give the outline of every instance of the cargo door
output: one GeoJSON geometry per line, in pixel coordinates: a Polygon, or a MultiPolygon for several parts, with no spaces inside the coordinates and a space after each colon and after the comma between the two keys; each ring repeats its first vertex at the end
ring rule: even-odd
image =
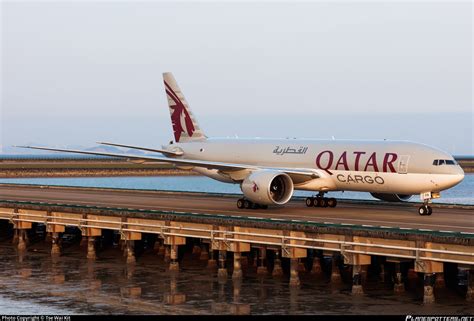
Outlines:
{"type": "Polygon", "coordinates": [[[401,174],[407,174],[408,170],[408,165],[410,156],[408,155],[401,155],[398,168],[398,173],[401,174]]]}

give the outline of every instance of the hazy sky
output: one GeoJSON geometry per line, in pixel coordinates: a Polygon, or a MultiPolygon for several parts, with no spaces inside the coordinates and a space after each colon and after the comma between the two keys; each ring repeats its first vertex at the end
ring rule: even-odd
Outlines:
{"type": "Polygon", "coordinates": [[[407,139],[434,145],[456,154],[473,154],[473,57],[472,2],[349,1],[283,2],[120,2],[66,1],[50,2],[2,1],[1,6],[1,129],[3,145],[34,143],[45,145],[92,145],[99,140],[155,146],[165,143],[173,136],[160,73],[172,70],[207,136],[238,136],[369,138],[407,139]]]}

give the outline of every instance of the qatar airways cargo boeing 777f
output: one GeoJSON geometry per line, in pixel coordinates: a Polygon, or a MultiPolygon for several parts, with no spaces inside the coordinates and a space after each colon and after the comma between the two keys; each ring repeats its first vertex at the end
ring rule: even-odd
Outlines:
{"type": "Polygon", "coordinates": [[[432,209],[429,205],[432,199],[440,197],[440,191],[453,187],[464,179],[464,172],[450,154],[426,145],[404,141],[321,140],[313,139],[218,139],[208,138],[201,129],[176,81],[171,73],[163,73],[164,81],[175,139],[161,149],[156,149],[109,143],[102,144],[160,153],[164,156],[145,156],[24,146],[28,148],[64,152],[120,157],[136,162],[159,161],[172,163],[181,168],[193,170],[211,178],[227,183],[240,184],[244,197],[237,201],[238,208],[265,208],[269,205],[283,205],[290,200],[295,190],[315,191],[315,197],[306,198],[306,206],[325,207],[335,207],[337,203],[336,199],[323,197],[329,191],[350,191],[369,192],[376,198],[387,201],[403,201],[418,193],[424,203],[419,209],[419,215],[431,215],[432,209]]]}

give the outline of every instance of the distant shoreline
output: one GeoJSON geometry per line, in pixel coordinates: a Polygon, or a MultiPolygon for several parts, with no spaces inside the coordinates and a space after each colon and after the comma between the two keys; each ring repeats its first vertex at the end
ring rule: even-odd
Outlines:
{"type": "Polygon", "coordinates": [[[169,169],[136,169],[138,170],[122,169],[107,170],[99,169],[82,169],[68,170],[54,169],[46,170],[48,169],[34,170],[4,170],[0,169],[0,178],[8,179],[21,178],[58,178],[81,177],[105,177],[142,176],[197,176],[198,174],[189,170],[169,169]]]}
{"type": "Polygon", "coordinates": [[[46,159],[42,158],[34,159],[29,157],[16,159],[8,158],[0,159],[0,178],[40,178],[95,177],[146,176],[182,176],[197,175],[195,172],[179,169],[172,164],[160,162],[154,162],[134,163],[125,161],[121,159],[99,158],[64,158],[46,159]]]}
{"type": "MultiPolygon", "coordinates": [[[[56,178],[79,177],[112,177],[135,176],[139,177],[148,176],[201,176],[197,173],[189,170],[180,169],[169,163],[159,162],[132,163],[118,159],[109,159],[105,158],[101,159],[41,159],[0,159],[0,178],[8,179],[17,178],[56,178]]],[[[460,158],[457,160],[466,174],[474,173],[474,159],[470,157],[460,158]]]]}

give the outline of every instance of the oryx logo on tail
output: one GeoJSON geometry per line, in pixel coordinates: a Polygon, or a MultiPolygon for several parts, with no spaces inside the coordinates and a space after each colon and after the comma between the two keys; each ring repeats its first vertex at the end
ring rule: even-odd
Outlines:
{"type": "Polygon", "coordinates": [[[167,95],[175,141],[178,142],[183,142],[206,139],[206,137],[202,132],[196,120],[193,116],[184,96],[178,86],[172,74],[170,73],[163,73],[165,89],[167,95]]]}
{"type": "Polygon", "coordinates": [[[174,101],[175,105],[169,105],[170,109],[172,109],[171,118],[173,127],[174,135],[176,142],[179,142],[181,135],[184,131],[184,127],[186,128],[186,132],[191,138],[195,130],[193,123],[189,114],[184,105],[177,95],[165,81],[166,90],[167,96],[174,101]]]}

